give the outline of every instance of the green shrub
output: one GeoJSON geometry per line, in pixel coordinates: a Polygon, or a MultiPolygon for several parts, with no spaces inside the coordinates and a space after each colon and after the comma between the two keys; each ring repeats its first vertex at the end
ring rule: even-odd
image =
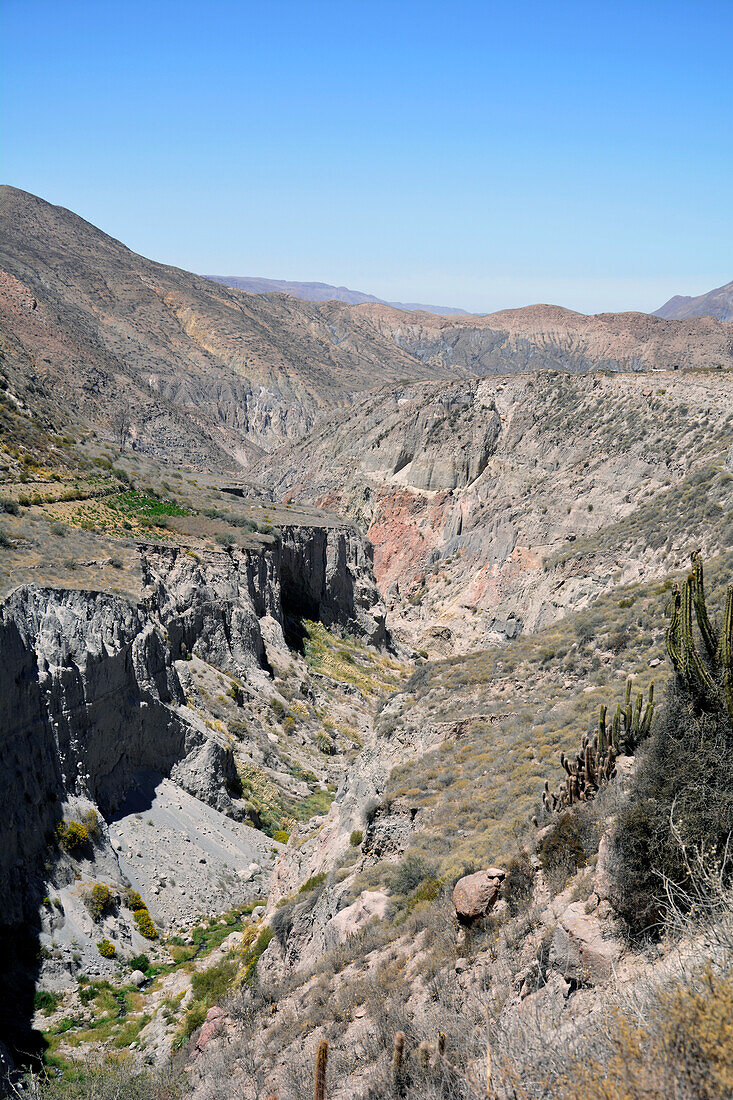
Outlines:
{"type": "Polygon", "coordinates": [[[63,995],[52,991],[44,990],[37,990],[34,995],[34,1008],[41,1011],[47,1016],[52,1014],[63,1000],[63,995]]]}
{"type": "Polygon", "coordinates": [[[356,829],[351,832],[350,839],[350,845],[353,847],[359,847],[363,840],[363,831],[360,829],[356,829]]]}
{"type": "Polygon", "coordinates": [[[111,908],[114,900],[114,895],[110,889],[106,884],[96,883],[89,892],[85,899],[88,908],[94,920],[97,921],[111,908]]]}
{"type": "Polygon", "coordinates": [[[261,931],[246,957],[244,976],[244,981],[250,983],[253,981],[256,969],[257,963],[259,959],[269,945],[275,933],[271,927],[267,926],[261,931]]]}
{"type": "Polygon", "coordinates": [[[142,953],[127,960],[127,964],[131,970],[138,970],[145,972],[149,970],[150,966],[150,959],[146,954],[142,953]]]}
{"type": "Polygon", "coordinates": [[[299,894],[307,893],[317,888],[325,882],[327,876],[325,872],[320,872],[306,880],[299,888],[299,894]]]}
{"type": "Polygon", "coordinates": [[[146,938],[150,940],[154,940],[158,938],[158,933],[146,907],[133,910],[133,915],[141,934],[146,938]]]}
{"type": "Polygon", "coordinates": [[[632,934],[659,930],[665,907],[664,878],[683,891],[689,884],[689,873],[680,842],[689,849],[704,848],[709,856],[722,861],[733,826],[733,733],[724,708],[701,714],[692,699],[675,684],[669,690],[655,729],[639,758],[627,798],[619,813],[613,839],[612,871],[614,899],[632,934]]]}
{"type": "Polygon", "coordinates": [[[73,820],[68,822],[64,821],[60,822],[57,827],[57,836],[62,847],[67,851],[74,854],[78,853],[88,845],[89,839],[89,834],[87,828],[79,822],[73,820]]]}
{"type": "Polygon", "coordinates": [[[231,985],[237,972],[237,963],[235,959],[230,957],[213,966],[193,974],[191,982],[192,990],[195,999],[211,1005],[224,996],[231,985]]]}
{"type": "Polygon", "coordinates": [[[415,888],[410,897],[408,904],[408,909],[411,910],[421,903],[429,903],[435,901],[440,895],[443,889],[444,885],[443,881],[435,876],[432,876],[427,878],[415,888]]]}
{"type": "Polygon", "coordinates": [[[389,886],[396,895],[406,895],[410,894],[425,881],[436,878],[436,868],[433,863],[419,856],[408,856],[398,864],[389,877],[389,886]]]}

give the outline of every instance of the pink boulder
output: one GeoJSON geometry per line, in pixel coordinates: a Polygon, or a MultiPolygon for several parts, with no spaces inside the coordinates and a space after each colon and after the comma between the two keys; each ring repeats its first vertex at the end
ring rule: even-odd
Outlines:
{"type": "Polygon", "coordinates": [[[208,1011],[197,1040],[194,1052],[194,1058],[197,1058],[209,1042],[220,1034],[223,1028],[226,1015],[224,1011],[218,1006],[212,1006],[208,1011]]]}
{"type": "Polygon", "coordinates": [[[495,904],[499,896],[501,884],[505,876],[505,871],[499,868],[492,867],[461,878],[455,885],[452,897],[457,916],[462,922],[469,922],[487,914],[495,904]]]}

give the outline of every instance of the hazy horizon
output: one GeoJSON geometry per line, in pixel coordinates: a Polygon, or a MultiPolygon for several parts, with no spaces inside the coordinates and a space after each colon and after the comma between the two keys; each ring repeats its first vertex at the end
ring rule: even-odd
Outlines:
{"type": "Polygon", "coordinates": [[[196,272],[333,284],[392,300],[451,306],[481,313],[538,302],[554,303],[586,313],[656,309],[674,294],[695,296],[730,281],[733,229],[729,193],[733,164],[730,136],[709,104],[730,102],[733,82],[728,56],[733,9],[729,3],[668,3],[661,18],[652,6],[630,3],[497,5],[373,4],[366,9],[326,3],[257,5],[218,0],[204,9],[188,0],[148,5],[132,0],[112,8],[85,0],[58,5],[40,0],[7,0],[3,7],[5,58],[3,78],[4,176],[7,182],[67,207],[143,255],[196,272]]]}

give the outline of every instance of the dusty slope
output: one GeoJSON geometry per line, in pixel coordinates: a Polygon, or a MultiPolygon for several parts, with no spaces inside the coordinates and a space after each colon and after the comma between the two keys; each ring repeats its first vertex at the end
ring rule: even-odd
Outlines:
{"type": "Polygon", "coordinates": [[[691,539],[716,552],[730,547],[731,477],[724,463],[733,438],[733,375],[717,372],[618,375],[525,374],[454,383],[426,383],[390,387],[359,402],[348,412],[262,464],[259,473],[279,497],[317,501],[353,514],[363,523],[375,548],[375,573],[392,609],[393,625],[414,644],[433,654],[461,651],[541,627],[593,599],[613,583],[635,581],[678,566],[689,551],[691,539]]]}
{"type": "Polygon", "coordinates": [[[485,316],[440,317],[425,313],[408,313],[379,304],[351,306],[336,302],[304,302],[285,295],[251,295],[141,257],[70,212],[9,186],[0,191],[0,353],[18,393],[33,394],[34,405],[53,419],[82,419],[109,433],[109,417],[122,408],[130,412],[136,446],[156,456],[211,467],[248,463],[261,451],[302,435],[330,410],[347,405],[358,394],[400,379],[450,378],[529,369],[581,371],[600,366],[615,369],[730,366],[733,361],[733,331],[716,320],[666,321],[640,314],[584,316],[557,307],[537,306],[485,316]]]}
{"type": "Polygon", "coordinates": [[[80,413],[97,422],[122,403],[131,410],[135,431],[142,445],[155,452],[222,460],[222,451],[245,460],[257,448],[302,433],[324,409],[344,403],[352,392],[371,388],[385,379],[435,374],[374,329],[372,323],[339,303],[315,305],[284,296],[247,296],[201,277],[145,260],[69,211],[7,186],[0,193],[0,317],[4,351],[51,403],[62,402],[68,414],[80,413]]]}

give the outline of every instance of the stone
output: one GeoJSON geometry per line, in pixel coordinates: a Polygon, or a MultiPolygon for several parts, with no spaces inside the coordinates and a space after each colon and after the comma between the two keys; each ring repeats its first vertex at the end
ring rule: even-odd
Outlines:
{"type": "Polygon", "coordinates": [[[207,1045],[222,1032],[226,1018],[226,1014],[220,1007],[215,1005],[208,1010],[205,1020],[201,1028],[194,1050],[194,1060],[198,1057],[207,1045]]]}
{"type": "Polygon", "coordinates": [[[611,978],[621,954],[620,944],[614,938],[605,936],[596,913],[586,913],[584,903],[577,902],[570,905],[562,914],[555,929],[549,955],[549,962],[566,980],[587,985],[602,985],[611,978]]]}
{"type": "Polygon", "coordinates": [[[266,910],[264,906],[256,906],[252,912],[252,917],[253,921],[257,921],[264,917],[266,910]]]}
{"type": "Polygon", "coordinates": [[[139,988],[147,981],[145,974],[139,970],[134,970],[130,976],[130,982],[139,988]]]}
{"type": "Polygon", "coordinates": [[[364,891],[353,903],[336,913],[327,923],[324,930],[325,941],[327,949],[334,947],[356,933],[373,919],[382,920],[386,915],[389,905],[389,898],[386,893],[379,891],[364,891]]]}
{"type": "Polygon", "coordinates": [[[453,891],[452,898],[458,919],[465,922],[469,922],[487,914],[498,900],[501,884],[505,876],[505,871],[498,868],[492,867],[464,877],[457,882],[453,891]]]}

